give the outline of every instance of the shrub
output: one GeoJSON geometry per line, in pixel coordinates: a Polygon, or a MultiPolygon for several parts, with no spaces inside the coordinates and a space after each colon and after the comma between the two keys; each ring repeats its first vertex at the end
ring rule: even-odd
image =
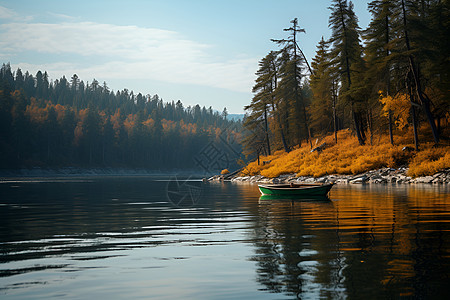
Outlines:
{"type": "Polygon", "coordinates": [[[433,174],[442,169],[450,168],[450,146],[442,146],[438,148],[433,148],[433,144],[421,144],[422,151],[415,154],[415,152],[402,151],[403,146],[411,146],[412,136],[407,132],[401,132],[400,136],[395,138],[398,145],[391,145],[387,135],[381,135],[373,145],[360,146],[356,137],[352,136],[350,130],[340,130],[338,134],[338,144],[334,144],[334,135],[325,136],[320,143],[325,142],[326,146],[321,153],[310,151],[310,146],[298,147],[288,153],[277,151],[273,155],[260,157],[260,165],[255,161],[250,163],[242,170],[241,175],[246,176],[251,176],[259,174],[271,178],[277,177],[282,174],[295,173],[299,176],[311,176],[318,177],[330,174],[358,174],[371,170],[386,167],[396,168],[409,163],[410,169],[408,174],[413,177],[433,174]],[[261,162],[269,162],[264,164],[261,162]]]}
{"type": "Polygon", "coordinates": [[[431,147],[418,152],[411,162],[409,166],[408,175],[412,177],[416,177],[430,175],[437,173],[439,171],[450,167],[450,147],[443,147],[435,148],[431,147]]]}

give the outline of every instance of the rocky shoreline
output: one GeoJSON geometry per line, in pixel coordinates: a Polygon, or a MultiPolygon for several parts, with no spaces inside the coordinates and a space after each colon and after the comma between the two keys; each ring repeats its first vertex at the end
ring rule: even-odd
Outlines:
{"type": "Polygon", "coordinates": [[[384,168],[376,170],[372,170],[358,175],[328,175],[316,178],[311,176],[307,177],[302,176],[298,177],[294,174],[284,174],[274,178],[267,178],[261,175],[251,176],[241,176],[235,175],[228,178],[218,175],[212,177],[207,180],[212,181],[222,181],[224,180],[234,182],[272,183],[288,183],[292,182],[299,183],[328,183],[332,182],[336,184],[361,184],[365,183],[374,184],[386,183],[397,184],[417,184],[421,183],[434,184],[450,184],[450,168],[441,171],[431,176],[427,176],[415,178],[407,176],[408,168],[403,167],[398,169],[388,168],[384,168]]]}

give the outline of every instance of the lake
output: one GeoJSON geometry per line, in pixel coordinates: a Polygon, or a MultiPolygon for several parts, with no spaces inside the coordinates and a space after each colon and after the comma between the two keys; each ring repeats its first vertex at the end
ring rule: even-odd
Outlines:
{"type": "Polygon", "coordinates": [[[329,200],[308,200],[298,201],[261,199],[256,185],[239,183],[206,183],[174,177],[93,177],[89,178],[34,178],[0,181],[0,298],[7,299],[158,299],[371,299],[401,298],[444,299],[450,294],[450,190],[449,185],[344,185],[332,187],[329,200]]]}

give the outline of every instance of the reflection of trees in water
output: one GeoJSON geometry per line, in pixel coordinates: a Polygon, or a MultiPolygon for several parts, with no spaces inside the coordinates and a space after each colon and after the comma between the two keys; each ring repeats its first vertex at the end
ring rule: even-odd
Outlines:
{"type": "Polygon", "coordinates": [[[292,248],[288,243],[293,241],[294,237],[298,239],[296,228],[290,228],[290,234],[289,238],[284,230],[293,226],[288,216],[284,221],[272,215],[269,207],[261,209],[257,224],[255,227],[256,245],[256,254],[252,259],[257,262],[257,281],[265,286],[268,291],[278,293],[283,293],[296,294],[300,289],[299,285],[300,281],[298,277],[301,273],[297,265],[299,261],[297,251],[294,255],[287,249],[292,248]]]}
{"type": "Polygon", "coordinates": [[[409,297],[426,298],[445,298],[450,292],[448,272],[450,265],[450,228],[448,192],[443,194],[438,186],[438,192],[429,188],[415,187],[394,187],[384,186],[338,189],[333,193],[334,201],[328,203],[298,202],[268,201],[259,203],[258,210],[254,211],[258,216],[252,238],[255,242],[256,253],[253,259],[257,266],[257,280],[267,291],[305,298],[330,298],[335,299],[363,297],[369,299],[409,297]]]}
{"type": "Polygon", "coordinates": [[[256,254],[252,259],[257,263],[257,281],[263,285],[268,292],[283,293],[301,298],[306,297],[339,297],[345,290],[342,286],[342,273],[344,261],[338,249],[330,251],[329,246],[338,245],[336,231],[332,230],[312,232],[310,227],[317,221],[322,219],[330,228],[335,227],[334,220],[327,217],[323,219],[324,213],[334,210],[332,202],[320,203],[307,203],[295,202],[292,206],[290,202],[274,202],[260,204],[259,217],[254,232],[255,238],[256,254]],[[324,257],[322,253],[329,253],[335,257],[324,257]]]}
{"type": "Polygon", "coordinates": [[[340,223],[340,237],[343,253],[347,260],[348,266],[345,271],[347,295],[351,298],[356,298],[362,294],[370,294],[384,298],[413,297],[422,298],[439,297],[450,292],[448,283],[448,269],[450,265],[449,257],[445,255],[449,250],[449,218],[450,204],[448,200],[448,193],[441,193],[442,186],[385,186],[381,185],[339,190],[335,194],[336,198],[343,200],[335,202],[340,223]]]}

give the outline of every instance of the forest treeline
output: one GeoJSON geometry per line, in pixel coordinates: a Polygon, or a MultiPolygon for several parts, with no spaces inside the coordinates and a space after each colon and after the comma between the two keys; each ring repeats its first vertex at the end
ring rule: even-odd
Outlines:
{"type": "Polygon", "coordinates": [[[249,105],[245,107],[247,114],[243,124],[248,130],[244,140],[246,154],[269,155],[279,148],[288,152],[299,144],[306,143],[312,147],[316,138],[334,132],[335,143],[339,143],[337,131],[349,127],[361,146],[374,143],[374,136],[389,135],[389,142],[395,146],[396,136],[413,131],[415,149],[420,150],[419,130],[427,130],[426,136],[437,145],[443,142],[448,143],[448,137],[442,134],[450,122],[450,38],[450,1],[430,0],[373,0],[367,5],[372,17],[367,29],[359,28],[352,1],[332,0],[330,8],[329,27],[332,31],[329,39],[322,38],[318,43],[316,54],[310,66],[298,42],[300,34],[305,34],[305,29],[301,28],[297,19],[292,20],[285,39],[272,39],[278,49],[270,52],[260,60],[255,84],[253,88],[254,97],[249,105]]]}
{"type": "MultiPolygon", "coordinates": [[[[226,143],[238,130],[241,123],[227,120],[226,107],[222,113],[198,105],[184,107],[181,101],[164,102],[158,95],[151,96],[134,93],[126,89],[113,93],[105,83],[101,84],[96,80],[85,83],[75,74],[68,81],[65,76],[51,82],[47,73],[39,71],[35,76],[19,69],[13,72],[9,64],[3,64],[0,74],[0,168],[41,167],[63,167],[67,166],[100,167],[143,168],[157,170],[184,169],[188,168],[201,170],[209,172],[215,169],[230,167],[231,159],[229,154],[222,153],[222,158],[226,156],[227,160],[218,161],[220,157],[216,154],[215,161],[211,162],[212,157],[202,157],[208,146],[218,142],[226,143]]],[[[240,152],[239,145],[234,144],[234,153],[240,152]]]]}

